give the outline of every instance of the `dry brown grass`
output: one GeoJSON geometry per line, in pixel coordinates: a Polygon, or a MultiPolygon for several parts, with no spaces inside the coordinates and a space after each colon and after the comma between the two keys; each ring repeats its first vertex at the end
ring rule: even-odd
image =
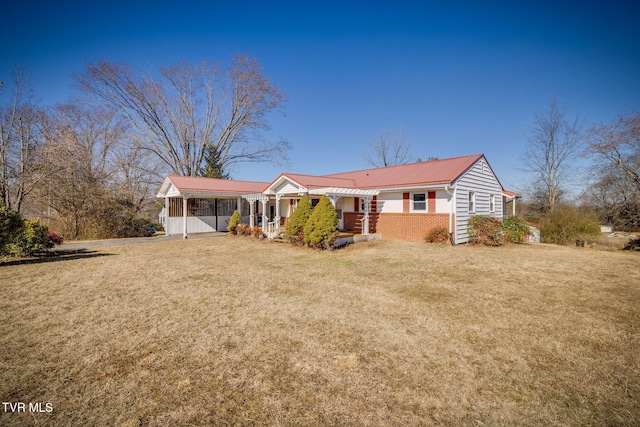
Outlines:
{"type": "Polygon", "coordinates": [[[0,396],[3,402],[52,402],[53,413],[0,413],[1,425],[114,425],[118,426],[223,425],[638,425],[640,418],[640,254],[551,246],[451,247],[388,241],[363,243],[330,253],[230,237],[110,247],[62,261],[0,267],[0,396]]]}

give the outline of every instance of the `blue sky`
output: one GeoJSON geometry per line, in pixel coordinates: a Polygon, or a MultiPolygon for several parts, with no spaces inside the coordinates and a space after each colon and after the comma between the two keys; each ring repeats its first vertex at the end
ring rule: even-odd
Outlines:
{"type": "Polygon", "coordinates": [[[0,80],[9,82],[12,65],[20,64],[30,72],[36,97],[46,106],[67,101],[71,94],[71,73],[82,71],[85,60],[112,59],[149,69],[181,61],[197,62],[209,58],[227,63],[232,54],[245,53],[259,59],[270,79],[288,95],[285,113],[270,116],[272,138],[286,138],[293,147],[288,165],[243,165],[232,170],[233,178],[270,181],[283,171],[314,174],[325,174],[367,168],[361,154],[383,129],[403,130],[416,157],[449,157],[484,152],[506,188],[520,190],[524,183],[515,158],[522,150],[535,110],[545,110],[551,96],[591,123],[607,121],[630,108],[640,111],[640,5],[636,2],[435,2],[425,1],[307,2],[249,1],[241,2],[195,1],[173,2],[37,2],[26,0],[1,6],[3,22],[0,26],[0,80]]]}

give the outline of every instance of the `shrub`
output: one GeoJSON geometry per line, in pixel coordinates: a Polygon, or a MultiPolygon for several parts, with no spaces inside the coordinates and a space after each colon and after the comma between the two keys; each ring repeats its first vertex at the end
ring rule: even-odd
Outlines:
{"type": "Polygon", "coordinates": [[[328,197],[324,194],[315,208],[304,226],[304,240],[310,247],[317,248],[327,249],[332,247],[337,239],[339,222],[336,211],[328,197]]]}
{"type": "Polygon", "coordinates": [[[566,245],[571,244],[577,240],[585,240],[591,237],[597,237],[600,233],[600,227],[597,219],[593,216],[577,208],[569,206],[564,206],[556,209],[546,214],[540,218],[540,229],[543,242],[566,245]]]}
{"type": "Polygon", "coordinates": [[[470,243],[480,244],[490,246],[498,246],[502,244],[502,222],[498,219],[499,218],[481,215],[471,217],[468,221],[468,227],[470,243]]]}
{"type": "Polygon", "coordinates": [[[511,243],[523,243],[525,237],[529,232],[529,228],[524,219],[524,218],[517,216],[508,216],[503,219],[502,228],[502,234],[504,241],[511,243]]]}
{"type": "Polygon", "coordinates": [[[252,236],[260,240],[264,239],[266,236],[263,232],[261,228],[262,227],[255,226],[252,231],[252,236]]]}
{"type": "Polygon", "coordinates": [[[236,234],[236,228],[241,221],[241,217],[239,212],[237,211],[239,210],[235,210],[232,215],[229,221],[228,228],[227,226],[227,231],[231,232],[232,234],[236,234]]]}
{"type": "Polygon", "coordinates": [[[153,228],[152,223],[148,220],[143,218],[137,217],[132,217],[125,220],[123,224],[118,228],[115,234],[115,238],[149,237],[155,233],[155,228],[153,228]]]}
{"type": "Polygon", "coordinates": [[[623,249],[624,250],[636,251],[640,251],[640,239],[633,239],[628,242],[623,249]]]}
{"type": "Polygon", "coordinates": [[[248,224],[238,224],[236,227],[235,234],[239,235],[240,236],[249,236],[252,234],[252,230],[248,224]]]}
{"type": "Polygon", "coordinates": [[[18,212],[7,209],[5,206],[0,206],[0,255],[4,254],[8,254],[14,251],[10,247],[15,241],[20,234],[24,225],[24,221],[18,212]]]}
{"type": "Polygon", "coordinates": [[[21,232],[17,237],[14,244],[12,246],[12,252],[17,255],[28,257],[39,253],[46,252],[55,245],[48,236],[48,227],[37,219],[26,219],[21,232]]]}
{"type": "Polygon", "coordinates": [[[313,209],[307,197],[303,195],[299,201],[295,210],[289,218],[286,228],[286,234],[288,239],[293,242],[301,242],[304,238],[304,228],[313,211],[313,209]]]}
{"type": "Polygon", "coordinates": [[[47,226],[38,219],[24,219],[18,212],[7,209],[3,206],[0,206],[0,255],[10,255],[28,257],[39,253],[46,252],[57,244],[63,244],[63,238],[54,233],[49,231],[47,226]]]}
{"type": "Polygon", "coordinates": [[[55,233],[50,231],[47,231],[47,234],[49,239],[53,245],[59,245],[63,244],[63,238],[55,233]]]}
{"type": "Polygon", "coordinates": [[[447,229],[443,227],[438,227],[431,229],[424,240],[428,243],[444,243],[449,241],[449,233],[447,229]]]}

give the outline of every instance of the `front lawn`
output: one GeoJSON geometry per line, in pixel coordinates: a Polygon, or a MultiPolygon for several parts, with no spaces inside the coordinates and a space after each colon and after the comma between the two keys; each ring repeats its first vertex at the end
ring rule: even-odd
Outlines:
{"type": "Polygon", "coordinates": [[[3,402],[25,402],[26,412],[0,411],[1,425],[105,425],[128,426],[213,425],[639,425],[640,416],[640,254],[548,245],[510,245],[498,248],[437,246],[384,240],[357,244],[336,251],[317,251],[229,236],[216,238],[107,247],[59,260],[0,267],[0,396],[3,402]],[[29,402],[51,403],[52,412],[29,412],[29,402]]]}

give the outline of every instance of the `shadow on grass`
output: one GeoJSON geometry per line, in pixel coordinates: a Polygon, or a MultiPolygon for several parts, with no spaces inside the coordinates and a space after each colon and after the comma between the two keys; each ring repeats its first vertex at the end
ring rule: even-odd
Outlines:
{"type": "Polygon", "coordinates": [[[23,258],[4,261],[0,261],[0,266],[27,265],[51,262],[75,260],[93,258],[105,256],[110,256],[115,255],[110,253],[103,253],[96,251],[89,251],[85,249],[81,249],[77,250],[57,250],[41,254],[32,258],[23,258]]]}

